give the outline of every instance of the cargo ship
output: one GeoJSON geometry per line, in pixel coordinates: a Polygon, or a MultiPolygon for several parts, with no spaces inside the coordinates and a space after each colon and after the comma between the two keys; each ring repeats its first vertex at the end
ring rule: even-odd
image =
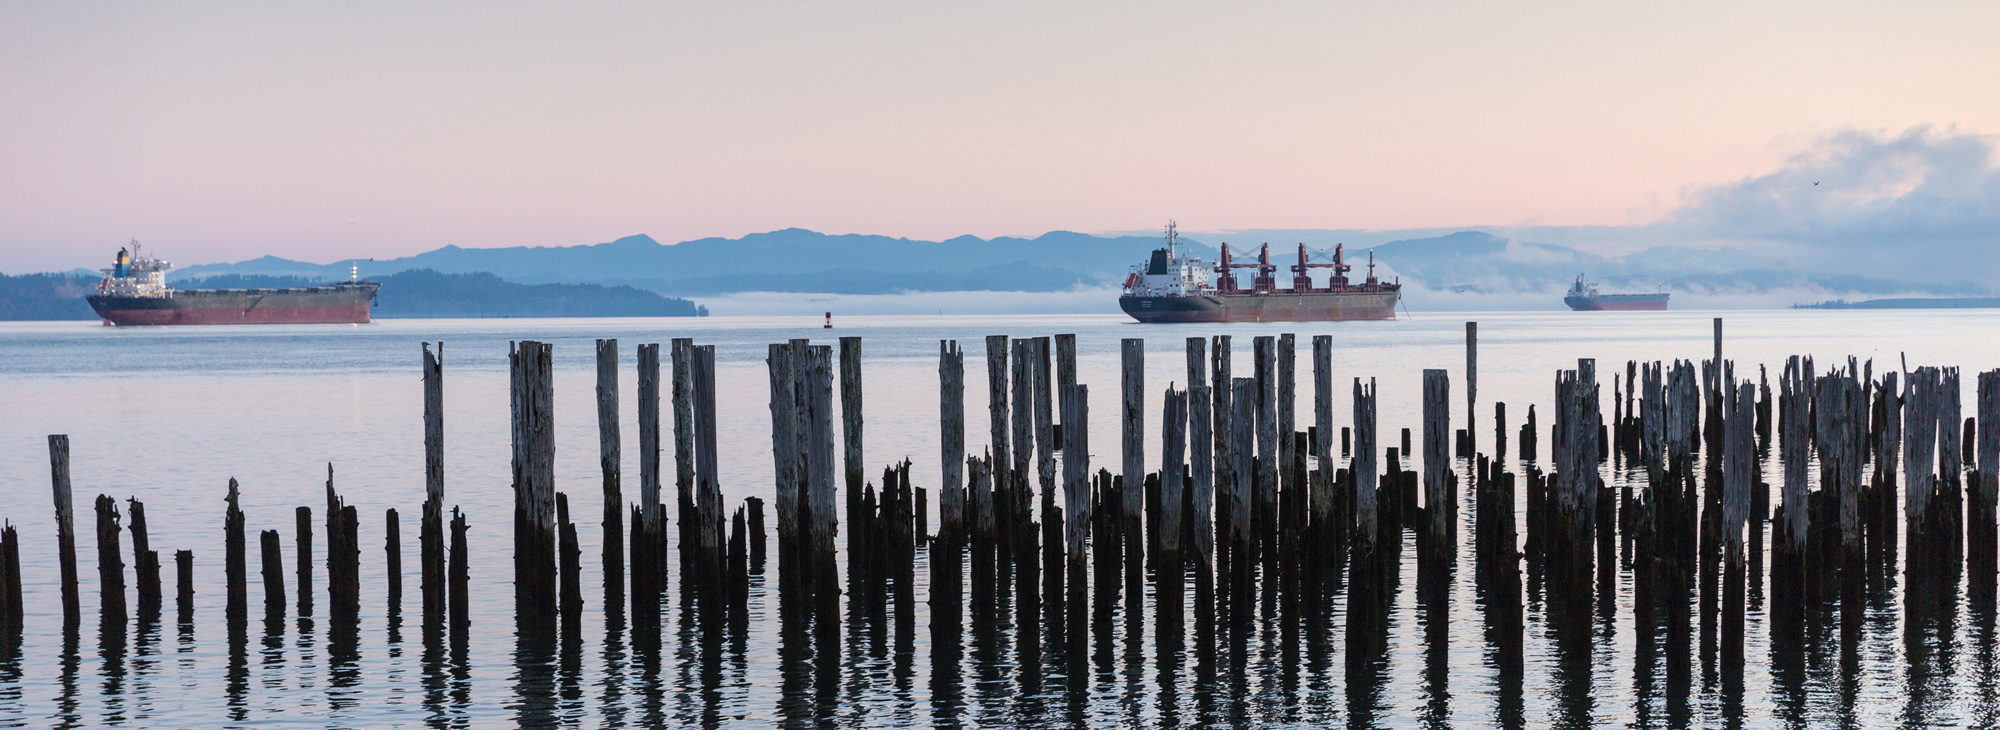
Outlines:
{"type": "Polygon", "coordinates": [[[1610,294],[1600,293],[1595,282],[1588,281],[1580,273],[1563,300],[1573,311],[1665,311],[1668,307],[1669,293],[1662,291],[1651,293],[1620,293],[1610,294]]]}
{"type": "Polygon", "coordinates": [[[334,284],[299,288],[176,290],[167,286],[163,277],[172,267],[171,263],[142,255],[136,241],[128,248],[120,248],[113,267],[100,270],[106,275],[86,300],[107,325],[369,323],[372,305],[381,284],[357,279],[334,284]]]}
{"type": "Polygon", "coordinates": [[[1290,322],[1394,319],[1400,295],[1400,282],[1382,282],[1374,275],[1374,259],[1371,251],[1366,280],[1352,284],[1346,274],[1353,268],[1344,262],[1344,247],[1337,245],[1328,260],[1311,261],[1307,247],[1299,245],[1290,288],[1278,289],[1268,243],[1260,248],[1256,263],[1236,263],[1227,244],[1220,246],[1219,261],[1213,265],[1187,252],[1178,240],[1174,224],[1167,225],[1165,246],[1153,251],[1146,265],[1134,267],[1126,281],[1119,302],[1123,311],[1141,323],[1218,322],[1290,322]],[[1249,289],[1239,287],[1234,269],[1254,269],[1249,289]],[[1329,269],[1326,286],[1314,287],[1310,274],[1313,269],[1329,269]]]}

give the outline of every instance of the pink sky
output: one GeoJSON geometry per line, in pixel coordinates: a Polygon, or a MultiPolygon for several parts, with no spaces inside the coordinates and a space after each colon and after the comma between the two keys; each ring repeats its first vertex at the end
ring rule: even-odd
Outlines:
{"type": "Polygon", "coordinates": [[[591,243],[642,232],[664,241],[792,227],[919,237],[1147,229],[1172,216],[1187,230],[1645,223],[1671,212],[1689,188],[1767,172],[1813,138],[1843,128],[1897,130],[1925,123],[2000,132],[2000,3],[1701,2],[1649,4],[1587,2],[1281,3],[675,3],[517,5],[485,2],[456,5],[391,3],[6,3],[0,18],[0,272],[97,266],[130,237],[184,265],[272,254],[315,261],[405,255],[436,247],[591,243]]]}

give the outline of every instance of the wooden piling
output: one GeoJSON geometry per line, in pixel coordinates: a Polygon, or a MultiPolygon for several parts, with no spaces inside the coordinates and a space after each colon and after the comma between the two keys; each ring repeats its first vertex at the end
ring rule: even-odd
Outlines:
{"type": "Polygon", "coordinates": [[[1466,335],[1465,339],[1466,369],[1466,444],[1462,456],[1469,457],[1476,453],[1476,430],[1473,426],[1475,421],[1477,388],[1477,331],[1478,323],[1474,321],[1465,322],[1466,335]]]}
{"type": "Polygon", "coordinates": [[[247,616],[247,599],[244,518],[239,505],[239,484],[233,476],[229,481],[226,495],[225,532],[226,622],[232,632],[242,630],[247,616]]]}
{"type": "Polygon", "coordinates": [[[65,626],[76,626],[80,620],[79,590],[76,557],[73,509],[69,459],[69,442],[67,434],[48,435],[58,546],[57,560],[60,570],[61,590],[65,626]]]}
{"type": "Polygon", "coordinates": [[[2000,369],[1980,372],[1977,376],[1975,447],[1975,478],[1969,491],[1967,571],[1970,577],[1969,593],[1991,604],[1995,596],[1996,552],[2000,552],[2000,534],[1996,534],[1996,504],[2000,504],[2000,369]]]}
{"type": "Polygon", "coordinates": [[[1159,554],[1155,569],[1161,580],[1154,600],[1160,611],[1160,632],[1172,631],[1181,625],[1181,610],[1183,605],[1182,536],[1182,516],[1188,392],[1170,388],[1165,395],[1162,411],[1162,460],[1160,497],[1161,513],[1157,521],[1160,527],[1159,554]]]}
{"type": "Polygon", "coordinates": [[[156,620],[161,610],[162,598],[159,555],[151,546],[143,502],[131,497],[128,501],[128,530],[131,535],[134,555],[134,570],[139,619],[141,623],[156,620]]]}
{"type": "MultiPolygon", "coordinates": [[[[952,546],[964,535],[966,502],[964,469],[965,461],[964,375],[963,354],[956,340],[939,340],[940,422],[940,450],[942,481],[940,488],[940,538],[950,536],[952,546]]],[[[958,556],[952,555],[949,559],[958,561],[958,556]]]]}
{"type": "Polygon", "coordinates": [[[442,345],[440,341],[434,353],[430,343],[423,343],[423,414],[426,498],[422,508],[420,531],[421,590],[423,597],[424,624],[427,629],[441,629],[444,623],[447,603],[446,574],[447,552],[443,513],[444,480],[443,461],[442,345]]]}
{"type": "Polygon", "coordinates": [[[1145,464],[1144,435],[1144,340],[1140,338],[1123,338],[1121,342],[1121,476],[1124,485],[1120,515],[1122,522],[1125,591],[1127,598],[1127,626],[1139,626],[1142,622],[1143,581],[1145,548],[1143,529],[1145,464]]]}
{"type": "Polygon", "coordinates": [[[314,614],[313,549],[313,520],[311,507],[301,505],[295,508],[295,580],[297,584],[296,613],[301,618],[310,617],[314,614]]]}
{"type": "Polygon", "coordinates": [[[359,570],[358,517],[356,508],[346,503],[335,490],[333,468],[329,463],[326,490],[327,569],[330,616],[337,626],[352,626],[359,616],[359,570]]]}
{"type": "MultiPolygon", "coordinates": [[[[1066,569],[1067,650],[1071,661],[1081,661],[1087,652],[1088,584],[1086,561],[1086,543],[1091,516],[1091,498],[1088,480],[1088,385],[1072,383],[1064,385],[1061,392],[1063,433],[1065,545],[1066,569]]],[[[1063,349],[1063,339],[1057,338],[1059,356],[1063,349]]]]}
{"type": "MultiPolygon", "coordinates": [[[[1011,483],[1011,462],[1009,406],[1009,338],[1004,335],[990,335],[985,338],[988,382],[989,445],[994,491],[1003,494],[1011,483]]],[[[993,499],[991,516],[996,530],[1006,530],[1003,496],[993,499]]]]}
{"type": "Polygon", "coordinates": [[[714,345],[702,345],[689,349],[693,357],[691,372],[695,426],[696,504],[700,522],[698,533],[703,583],[716,596],[720,596],[722,575],[725,569],[724,510],[719,481],[714,345]]]}
{"type": "Polygon", "coordinates": [[[1352,459],[1351,472],[1354,479],[1354,527],[1358,553],[1373,554],[1377,535],[1378,513],[1377,496],[1378,486],[1377,477],[1376,386],[1373,378],[1369,379],[1364,389],[1361,379],[1355,378],[1353,389],[1353,428],[1356,441],[1352,459]]]}
{"type": "Polygon", "coordinates": [[[469,551],[467,535],[469,527],[463,513],[454,506],[450,529],[450,549],[448,573],[448,622],[455,641],[465,636],[469,628],[469,551]]]}
{"type": "MultiPolygon", "coordinates": [[[[1337,468],[1335,455],[1332,449],[1333,415],[1332,339],[1330,335],[1315,335],[1313,339],[1314,414],[1313,451],[1317,458],[1318,478],[1314,481],[1311,502],[1314,541],[1319,556],[1331,556],[1330,549],[1346,527],[1334,525],[1334,508],[1333,485],[1337,468]]],[[[1322,558],[1323,565],[1331,562],[1322,558]]]]}
{"type": "Polygon", "coordinates": [[[766,550],[767,538],[765,526],[764,500],[760,497],[753,496],[744,498],[747,511],[748,547],[746,576],[752,573],[762,574],[766,560],[766,550]]]}
{"type": "Polygon", "coordinates": [[[622,445],[619,416],[618,346],[617,339],[597,339],[596,344],[596,390],[602,488],[602,551],[601,568],[607,609],[622,605],[624,590],[623,580],[624,558],[622,547],[625,536],[623,522],[625,506],[621,485],[622,445]]]}
{"type": "Polygon", "coordinates": [[[789,598],[805,585],[799,568],[800,522],[805,468],[800,429],[802,421],[799,405],[799,353],[791,344],[773,343],[767,347],[767,365],[775,488],[775,505],[778,533],[780,588],[781,599],[789,598]]]}
{"type": "Polygon", "coordinates": [[[399,613],[402,602],[402,575],[400,529],[400,519],[396,509],[390,508],[385,511],[385,549],[386,571],[385,579],[388,611],[392,615],[399,613]]]}
{"type": "Polygon", "coordinates": [[[817,622],[822,638],[837,635],[839,598],[840,594],[834,547],[838,529],[838,518],[835,511],[834,454],[832,435],[832,394],[831,349],[826,346],[811,346],[807,353],[805,422],[807,429],[806,465],[807,469],[806,509],[808,517],[807,545],[810,556],[811,588],[817,600],[817,622]]]}
{"type": "MultiPolygon", "coordinates": [[[[690,338],[674,338],[669,342],[671,361],[671,404],[672,408],[676,499],[676,523],[682,566],[687,567],[700,540],[696,490],[696,424],[693,370],[694,344],[690,338]]],[[[664,542],[664,527],[660,527],[658,538],[664,542]]],[[[662,546],[661,555],[663,560],[666,548],[662,546]]]]}
{"type": "Polygon", "coordinates": [[[95,499],[96,529],[100,591],[100,615],[103,625],[108,628],[113,627],[122,632],[128,619],[127,602],[120,534],[120,517],[115,499],[105,495],[100,495],[95,499]]]}
{"type": "Polygon", "coordinates": [[[554,443],[552,349],[546,342],[522,341],[514,344],[511,355],[514,400],[515,586],[518,622],[533,631],[552,631],[557,624],[557,535],[553,465],[554,443]]]}
{"type": "MultiPolygon", "coordinates": [[[[179,622],[184,625],[192,623],[195,590],[194,585],[194,558],[192,550],[178,550],[175,554],[176,565],[177,613],[179,622]]],[[[14,586],[17,597],[16,606],[18,610],[18,585],[14,586]]],[[[18,570],[14,578],[18,583],[18,570]]],[[[18,557],[11,558],[18,563],[18,557]]]]}
{"type": "Polygon", "coordinates": [[[1751,503],[1751,491],[1756,485],[1755,408],[1755,385],[1745,382],[1737,386],[1731,398],[1725,430],[1723,505],[1724,588],[1721,645],[1721,666],[1740,673],[1742,667],[1746,578],[1745,531],[1751,503]]]}
{"type": "Polygon", "coordinates": [[[864,483],[863,426],[862,341],[858,336],[838,337],[839,353],[839,391],[842,432],[844,489],[847,523],[858,526],[850,532],[851,547],[866,553],[871,549],[867,541],[869,531],[858,527],[860,523],[857,513],[864,483]]]}
{"type": "Polygon", "coordinates": [[[566,493],[557,492],[555,496],[559,537],[558,536],[559,607],[562,632],[565,638],[580,640],[581,617],[584,604],[580,584],[580,552],[575,525],[571,519],[566,493]]]}
{"type": "Polygon", "coordinates": [[[1423,372],[1422,408],[1423,428],[1423,482],[1426,517],[1424,559],[1419,565],[1424,573],[1440,575],[1449,568],[1454,552],[1456,502],[1449,482],[1452,470],[1449,435],[1449,383],[1447,370],[1426,368],[1423,372]]]}
{"type": "Polygon", "coordinates": [[[23,595],[19,554],[19,539],[17,529],[9,522],[0,528],[0,632],[5,632],[10,638],[18,636],[22,627],[24,614],[23,595]]]}
{"type": "Polygon", "coordinates": [[[261,561],[262,569],[261,573],[265,596],[264,604],[266,621],[282,619],[285,613],[285,605],[287,601],[284,585],[282,557],[280,553],[280,535],[278,530],[265,530],[260,532],[261,561]]]}

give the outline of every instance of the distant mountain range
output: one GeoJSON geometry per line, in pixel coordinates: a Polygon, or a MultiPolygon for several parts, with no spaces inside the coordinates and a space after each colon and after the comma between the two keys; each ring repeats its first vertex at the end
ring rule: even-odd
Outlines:
{"type": "MultiPolygon", "coordinates": [[[[793,228],[730,239],[707,238],[666,245],[642,234],[591,245],[482,248],[445,247],[404,258],[355,262],[364,277],[376,278],[418,268],[450,273],[486,272],[512,282],[629,286],[673,297],[710,298],[754,292],[779,292],[863,295],[967,291],[1057,292],[1115,286],[1161,242],[1159,236],[1053,232],[1035,238],[965,236],[939,241],[860,235],[834,235],[793,228]]],[[[1780,257],[1746,249],[1658,246],[1620,255],[1600,255],[1572,246],[1535,242],[1488,231],[1469,230],[1388,240],[1378,232],[1251,231],[1229,242],[1239,261],[1254,255],[1258,245],[1269,241],[1275,265],[1290,266],[1298,240],[1325,246],[1340,232],[1373,246],[1349,248],[1347,260],[1360,270],[1372,249],[1383,277],[1402,277],[1412,298],[1427,293],[1557,295],[1581,272],[1610,290],[1662,288],[1696,296],[1803,292],[1830,296],[1902,294],[1971,295],[1988,293],[1975,283],[1937,284],[1868,273],[1799,269],[1780,257]]],[[[300,276],[320,280],[348,277],[350,261],[316,264],[268,256],[236,263],[189,266],[174,273],[174,281],[224,274],[300,276]]],[[[1199,254],[1213,259],[1222,240],[1182,238],[1199,254]]]]}

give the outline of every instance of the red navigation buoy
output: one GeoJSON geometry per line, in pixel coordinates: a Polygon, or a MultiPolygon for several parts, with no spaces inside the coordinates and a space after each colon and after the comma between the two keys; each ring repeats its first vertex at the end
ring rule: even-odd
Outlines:
{"type": "Polygon", "coordinates": [[[834,327],[831,321],[831,315],[830,311],[825,313],[825,322],[823,326],[824,329],[830,329],[834,327]]]}

